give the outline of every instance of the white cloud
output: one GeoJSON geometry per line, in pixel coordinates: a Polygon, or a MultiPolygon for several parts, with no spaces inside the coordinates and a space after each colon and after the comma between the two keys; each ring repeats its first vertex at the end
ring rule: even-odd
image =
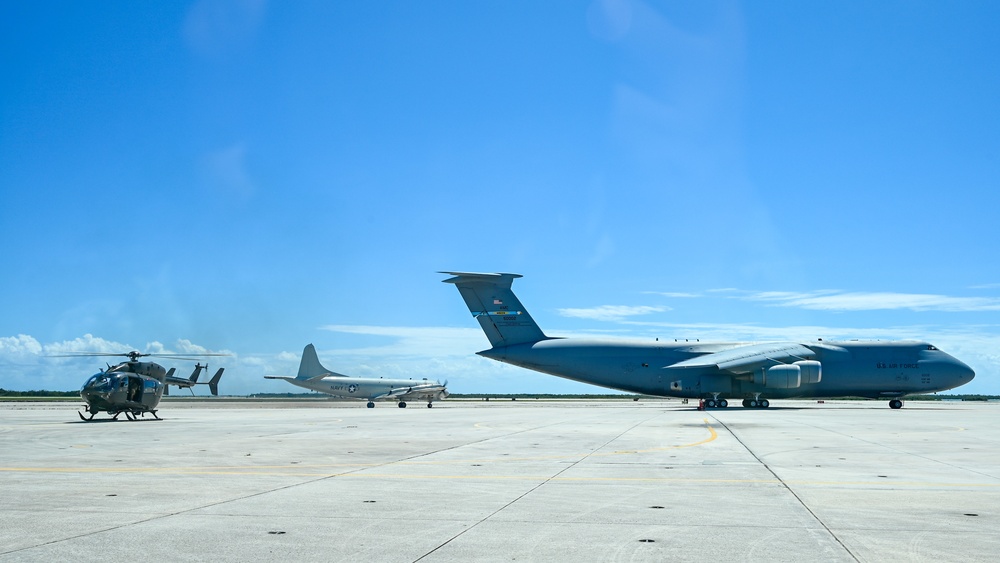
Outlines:
{"type": "Polygon", "coordinates": [[[603,321],[621,321],[627,317],[669,311],[670,307],[660,306],[620,306],[607,305],[591,308],[566,308],[558,309],[558,313],[562,316],[566,317],[591,319],[603,321]]]}
{"type": "Polygon", "coordinates": [[[266,4],[265,0],[199,0],[192,5],[186,15],[182,31],[187,46],[198,54],[218,59],[240,50],[251,43],[264,18],[266,4]]]}
{"type": "Polygon", "coordinates": [[[0,337],[0,355],[8,356],[9,355],[26,355],[24,354],[35,355],[40,354],[42,350],[41,344],[34,338],[30,336],[21,334],[14,337],[0,337]]]}
{"type": "Polygon", "coordinates": [[[746,300],[767,302],[777,306],[792,307],[814,310],[851,311],[888,310],[907,309],[921,311],[967,312],[978,311],[1000,311],[1000,299],[985,297],[954,297],[942,295],[883,292],[842,292],[834,290],[822,290],[811,292],[764,292],[750,293],[739,297],[746,300]]]}
{"type": "Polygon", "coordinates": [[[644,294],[657,295],[665,297],[674,298],[699,298],[703,296],[697,293],[677,292],[660,292],[648,291],[644,294]]]}
{"type": "Polygon", "coordinates": [[[387,337],[391,340],[382,345],[346,350],[341,348],[338,353],[369,354],[380,356],[429,356],[433,357],[463,355],[489,347],[482,329],[474,328],[431,327],[396,327],[361,325],[326,325],[318,328],[328,331],[353,334],[387,337]]]}

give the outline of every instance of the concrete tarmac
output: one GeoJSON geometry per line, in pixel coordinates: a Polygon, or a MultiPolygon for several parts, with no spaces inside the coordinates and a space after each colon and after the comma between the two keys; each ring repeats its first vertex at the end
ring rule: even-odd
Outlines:
{"type": "Polygon", "coordinates": [[[362,403],[290,402],[171,401],[160,404],[161,421],[81,422],[69,403],[0,403],[0,561],[345,561],[411,562],[526,561],[996,561],[1000,549],[1000,404],[913,401],[895,412],[885,402],[773,401],[770,410],[737,407],[704,412],[676,401],[443,401],[429,409],[417,402],[402,410],[387,402],[368,410],[362,403]]]}

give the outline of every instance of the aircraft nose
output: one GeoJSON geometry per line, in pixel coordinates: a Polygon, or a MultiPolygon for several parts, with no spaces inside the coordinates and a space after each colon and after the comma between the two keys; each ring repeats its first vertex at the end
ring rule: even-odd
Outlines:
{"type": "Polygon", "coordinates": [[[956,365],[954,369],[955,371],[956,377],[961,383],[959,384],[965,384],[972,381],[975,376],[975,372],[966,364],[956,359],[953,359],[956,365]]]}
{"type": "Polygon", "coordinates": [[[973,380],[976,372],[963,362],[946,354],[940,354],[944,357],[939,357],[929,361],[925,360],[917,363],[924,364],[928,364],[926,367],[940,378],[952,381],[954,387],[966,384],[973,380]]]}

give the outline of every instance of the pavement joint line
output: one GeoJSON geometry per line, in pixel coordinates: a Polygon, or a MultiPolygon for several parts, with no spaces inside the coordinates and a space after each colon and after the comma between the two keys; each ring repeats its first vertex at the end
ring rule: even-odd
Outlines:
{"type": "Polygon", "coordinates": [[[733,438],[765,468],[796,500],[813,518],[841,547],[853,560],[859,563],[861,561],[858,557],[844,542],[805,502],[774,470],[749,447],[741,440],[739,436],[722,421],[713,415],[714,419],[733,436],[733,438]]]}
{"type": "MultiPolygon", "coordinates": [[[[821,428],[813,424],[801,423],[805,426],[862,442],[883,449],[914,457],[956,469],[968,472],[1000,481],[1000,477],[987,473],[945,462],[928,456],[917,454],[903,450],[893,446],[875,442],[865,438],[841,432],[827,428],[821,428]]],[[[962,427],[956,427],[954,431],[961,432],[967,431],[962,427]]]]}
{"type": "Polygon", "coordinates": [[[612,438],[608,439],[601,447],[585,454],[579,459],[538,483],[523,493],[473,524],[467,527],[418,558],[412,563],[417,563],[429,556],[471,530],[477,527],[548,483],[554,480],[588,458],[601,449],[637,427],[656,417],[665,415],[665,410],[635,423],[612,438]]]}
{"type": "MultiPolygon", "coordinates": [[[[38,544],[0,553],[1,556],[69,541],[98,534],[126,528],[135,525],[180,515],[227,504],[297,487],[311,484],[334,478],[346,476],[372,468],[389,466],[398,463],[412,460],[450,450],[539,429],[567,423],[565,420],[555,423],[524,429],[499,436],[486,437],[481,440],[468,443],[455,445],[397,460],[389,461],[379,464],[375,464],[340,473],[321,475],[314,479],[286,485],[254,493],[169,513],[156,515],[152,517],[88,532],[74,536],[62,538],[38,544]]],[[[148,468],[147,472],[156,473],[156,468],[148,468]]],[[[203,474],[198,472],[186,472],[183,474],[203,474]]],[[[142,469],[132,468],[134,472],[142,472],[142,469]]],[[[10,468],[0,468],[0,471],[10,471],[10,468]]],[[[245,474],[245,472],[233,472],[230,474],[245,474]]],[[[592,418],[605,413],[595,413],[592,418]]],[[[115,468],[116,471],[129,468],[115,468]]],[[[287,473],[279,473],[278,475],[290,475],[287,473]]]]}

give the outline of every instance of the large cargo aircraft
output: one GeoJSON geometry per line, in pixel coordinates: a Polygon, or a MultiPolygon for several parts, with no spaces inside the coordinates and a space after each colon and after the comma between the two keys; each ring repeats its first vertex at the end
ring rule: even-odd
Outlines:
{"type": "Polygon", "coordinates": [[[522,275],[507,273],[440,272],[453,276],[443,281],[456,286],[493,347],[477,353],[481,356],[559,377],[633,393],[703,400],[707,408],[725,408],[729,399],[741,399],[745,408],[766,408],[772,398],[849,396],[888,400],[891,408],[900,409],[906,395],[932,393],[954,388],[973,380],[975,373],[967,365],[924,341],[835,341],[747,343],[638,341],[549,337],[544,334],[511,290],[512,281],[522,275]]]}

